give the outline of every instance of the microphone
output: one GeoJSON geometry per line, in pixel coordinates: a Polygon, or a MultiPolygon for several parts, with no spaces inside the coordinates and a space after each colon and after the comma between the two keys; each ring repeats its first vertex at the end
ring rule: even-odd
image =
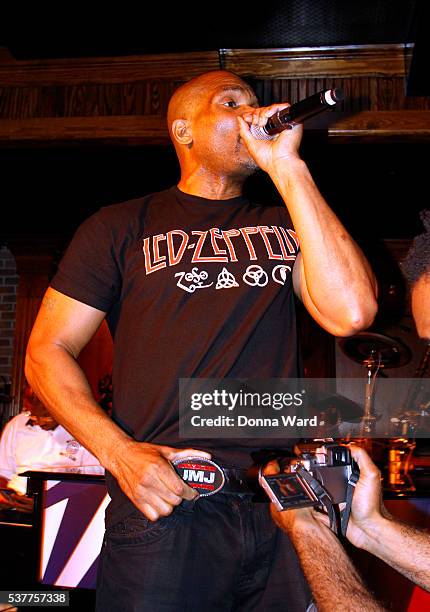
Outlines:
{"type": "Polygon", "coordinates": [[[271,140],[277,134],[286,129],[290,129],[295,125],[301,123],[305,120],[330,108],[343,99],[343,91],[339,88],[322,90],[290,106],[290,107],[277,112],[269,118],[265,126],[261,127],[253,125],[250,126],[250,131],[255,138],[261,140],[271,140]]]}

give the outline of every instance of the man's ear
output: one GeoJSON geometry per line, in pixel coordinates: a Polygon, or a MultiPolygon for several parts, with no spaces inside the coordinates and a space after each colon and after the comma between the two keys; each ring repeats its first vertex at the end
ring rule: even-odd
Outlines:
{"type": "Polygon", "coordinates": [[[172,126],[172,133],[174,140],[180,144],[186,145],[190,145],[193,141],[190,127],[188,121],[182,119],[178,119],[173,121],[172,126]]]}

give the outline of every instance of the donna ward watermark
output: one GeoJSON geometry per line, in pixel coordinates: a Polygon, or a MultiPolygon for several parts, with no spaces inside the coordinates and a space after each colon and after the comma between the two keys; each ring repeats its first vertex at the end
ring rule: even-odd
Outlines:
{"type": "Polygon", "coordinates": [[[409,437],[430,437],[430,381],[426,379],[382,379],[375,381],[371,406],[366,399],[367,390],[365,379],[218,379],[188,378],[179,380],[179,415],[180,437],[185,438],[323,438],[357,438],[366,437],[389,438],[401,435],[409,437]],[[415,411],[411,411],[408,400],[413,394],[416,404],[415,411]]]}

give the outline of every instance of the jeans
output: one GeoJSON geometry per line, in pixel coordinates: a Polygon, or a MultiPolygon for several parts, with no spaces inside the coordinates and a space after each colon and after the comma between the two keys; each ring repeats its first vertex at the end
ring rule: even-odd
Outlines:
{"type": "Polygon", "coordinates": [[[305,612],[311,600],[310,591],[300,568],[296,554],[287,536],[276,527],[270,517],[269,503],[252,503],[250,496],[221,494],[193,502],[184,501],[172,514],[153,523],[136,510],[124,520],[107,528],[99,564],[96,612],[251,612],[255,611],[268,612],[305,612]]]}

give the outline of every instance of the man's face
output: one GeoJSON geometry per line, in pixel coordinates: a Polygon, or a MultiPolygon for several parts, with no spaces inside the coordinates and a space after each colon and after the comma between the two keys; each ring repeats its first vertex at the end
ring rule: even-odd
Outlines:
{"type": "Polygon", "coordinates": [[[34,425],[38,425],[45,430],[52,430],[56,428],[58,424],[43,404],[37,397],[31,389],[24,396],[23,408],[30,411],[29,421],[34,425]]]}
{"type": "Polygon", "coordinates": [[[430,341],[430,275],[421,277],[421,278],[414,286],[412,290],[412,312],[419,337],[430,341]]]}
{"type": "Polygon", "coordinates": [[[32,425],[37,425],[45,430],[53,430],[59,425],[51,415],[47,414],[43,416],[31,414],[28,421],[31,421],[32,425]]]}
{"type": "Polygon", "coordinates": [[[236,76],[225,73],[209,75],[204,87],[199,90],[195,103],[195,108],[192,119],[192,134],[193,138],[192,151],[194,159],[205,167],[219,174],[245,176],[252,174],[258,167],[248,152],[240,136],[237,116],[249,111],[250,107],[257,108],[258,104],[257,98],[251,88],[236,76]]]}

